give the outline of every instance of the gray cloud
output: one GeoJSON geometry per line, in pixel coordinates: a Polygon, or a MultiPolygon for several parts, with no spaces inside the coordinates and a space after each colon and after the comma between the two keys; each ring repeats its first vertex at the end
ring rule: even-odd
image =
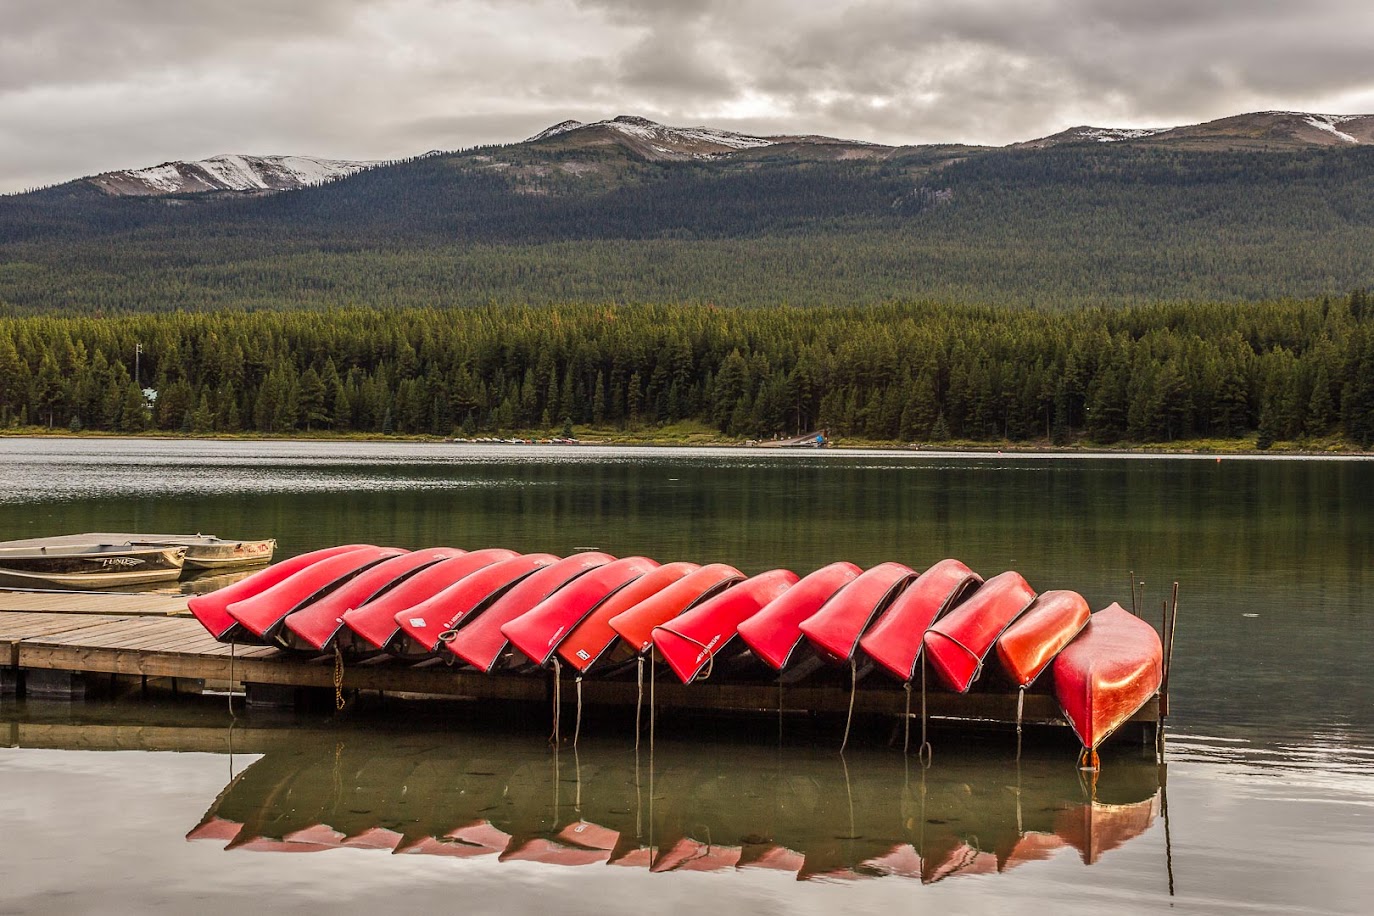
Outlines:
{"type": "Polygon", "coordinates": [[[631,112],[679,124],[703,123],[752,131],[825,133],[895,143],[951,141],[1006,143],[1085,123],[1130,126],[1187,123],[1260,108],[1374,111],[1374,12],[1365,0],[951,0],[733,0],[241,0],[233,4],[187,0],[0,0],[0,192],[111,169],[228,152],[294,152],[350,158],[385,158],[444,148],[517,140],[567,116],[587,120],[631,112]]]}

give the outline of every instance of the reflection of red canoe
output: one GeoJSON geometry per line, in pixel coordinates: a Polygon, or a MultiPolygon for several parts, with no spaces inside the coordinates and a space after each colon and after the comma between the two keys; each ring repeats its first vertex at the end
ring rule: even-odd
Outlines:
{"type": "Polygon", "coordinates": [[[902,682],[911,682],[920,661],[925,631],[938,619],[982,583],[982,578],[957,559],[945,559],[929,568],[898,596],[860,641],[860,647],[867,655],[902,682]]]}
{"type": "Polygon", "coordinates": [[[398,548],[368,547],[323,559],[302,569],[264,591],[228,605],[227,610],[248,632],[261,639],[268,639],[287,615],[322,596],[371,566],[407,552],[398,548]]]}
{"type": "Polygon", "coordinates": [[[1088,622],[1090,610],[1086,600],[1076,592],[1068,590],[1053,590],[1041,594],[1026,612],[1007,628],[996,642],[995,649],[1002,668],[1018,688],[1028,686],[1044,671],[1062,649],[1071,642],[1088,622]]]}
{"type": "Polygon", "coordinates": [[[739,635],[756,656],[775,669],[783,669],[805,637],[800,628],[801,623],[816,613],[841,589],[860,576],[862,570],[851,562],[836,562],[816,570],[804,577],[796,584],[739,626],[739,635]]]}
{"type": "Polygon", "coordinates": [[[758,575],[733,586],[653,630],[653,643],[683,683],[690,683],[737,634],[738,626],[797,582],[799,578],[789,570],[776,569],[758,575]]]}
{"type": "Polygon", "coordinates": [[[473,621],[458,631],[453,639],[444,641],[442,645],[463,660],[483,671],[490,673],[508,647],[508,639],[500,630],[506,623],[527,612],[571,581],[593,569],[614,561],[615,557],[601,552],[581,552],[538,570],[510,589],[473,621]]]}
{"type": "Polygon", "coordinates": [[[1092,615],[1086,627],[1056,658],[1052,668],[1055,694],[1066,718],[1085,747],[1094,749],[1146,703],[1159,689],[1162,673],[1162,645],[1152,626],[1113,603],[1107,608],[1092,615]]]}
{"type": "Polygon", "coordinates": [[[643,653],[651,647],[653,629],[745,578],[739,570],[725,564],[715,563],[704,566],[657,593],[610,619],[609,624],[636,653],[643,653]]]}
{"type": "Polygon", "coordinates": [[[837,593],[815,614],[800,624],[800,629],[823,656],[835,662],[847,662],[853,657],[865,629],[917,575],[912,569],[900,563],[886,562],[870,568],[837,593]]]}
{"type": "Polygon", "coordinates": [[[444,634],[466,624],[513,584],[541,568],[558,562],[559,558],[551,554],[540,553],[514,556],[488,565],[462,578],[428,598],[398,611],[393,618],[405,637],[401,652],[404,656],[434,652],[444,634]]]}
{"type": "Polygon", "coordinates": [[[283,634],[292,644],[319,650],[324,648],[343,625],[342,614],[366,603],[421,569],[466,552],[452,548],[432,548],[403,554],[372,566],[332,592],[287,616],[284,621],[286,630],[283,634]]]}
{"type": "Polygon", "coordinates": [[[366,646],[383,650],[397,633],[396,613],[426,599],[464,577],[491,564],[517,556],[516,552],[502,548],[486,548],[442,561],[419,572],[385,594],[368,603],[347,612],[343,616],[343,622],[366,646]]]}
{"type": "Polygon", "coordinates": [[[1055,833],[1079,852],[1083,862],[1088,865],[1096,863],[1103,854],[1146,832],[1151,826],[1158,811],[1159,800],[1157,796],[1142,801],[1125,804],[1108,804],[1092,802],[1065,809],[1055,821],[1055,833]]]}
{"type": "Polygon", "coordinates": [[[197,595],[188,599],[188,608],[214,638],[227,641],[239,624],[226,610],[229,604],[249,598],[279,583],[290,576],[315,563],[330,557],[365,548],[372,545],[353,544],[319,550],[295,556],[272,565],[230,585],[205,595],[197,595]]]}
{"type": "Polygon", "coordinates": [[[620,642],[619,635],[610,624],[611,619],[672,585],[700,568],[697,564],[686,562],[667,563],[652,570],[607,598],[579,623],[558,647],[559,656],[576,670],[584,672],[608,655],[613,646],[620,642]]]}
{"type": "Polygon", "coordinates": [[[646,557],[635,556],[608,563],[588,572],[561,588],[528,611],[503,625],[501,631],[514,647],[536,665],[545,666],[553,656],[558,646],[578,623],[616,592],[658,567],[659,563],[646,557]]]}
{"type": "Polygon", "coordinates": [[[654,858],[649,870],[655,873],[670,871],[693,871],[708,872],[737,866],[741,856],[741,846],[722,846],[688,837],[683,837],[670,846],[661,850],[654,858]]]}
{"type": "Polygon", "coordinates": [[[998,637],[1026,608],[1035,597],[1035,593],[1021,575],[1014,571],[1008,571],[990,579],[961,604],[935,623],[924,635],[924,650],[939,680],[947,687],[961,693],[966,692],[981,673],[983,662],[998,637]]]}

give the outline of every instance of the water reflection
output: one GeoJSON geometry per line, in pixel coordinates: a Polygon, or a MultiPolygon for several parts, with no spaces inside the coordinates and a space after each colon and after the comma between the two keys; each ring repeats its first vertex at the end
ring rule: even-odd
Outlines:
{"type": "Polygon", "coordinates": [[[1075,853],[1086,865],[1153,828],[1161,812],[1161,771],[1153,762],[1128,756],[1112,759],[1095,783],[1056,756],[1016,761],[963,755],[925,769],[896,755],[866,752],[844,758],[805,749],[672,744],[654,750],[617,747],[555,753],[544,747],[465,735],[461,741],[395,735],[383,748],[373,739],[315,740],[270,751],[235,776],[188,835],[189,840],[222,843],[228,851],[309,852],[351,847],[456,858],[484,857],[567,866],[612,865],[658,872],[770,869],[792,872],[800,879],[856,879],[895,876],[931,883],[955,876],[1002,873],[1028,863],[1075,853]]]}

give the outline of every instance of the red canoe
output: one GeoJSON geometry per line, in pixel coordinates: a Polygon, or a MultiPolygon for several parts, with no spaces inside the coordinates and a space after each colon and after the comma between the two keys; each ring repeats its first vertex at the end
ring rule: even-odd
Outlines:
{"type": "Polygon", "coordinates": [[[191,597],[188,601],[188,606],[196,618],[215,639],[229,642],[240,624],[226,611],[229,604],[249,598],[271,587],[312,564],[330,557],[373,546],[354,544],[313,551],[283,560],[234,583],[210,593],[191,597]]]}
{"type": "Polygon", "coordinates": [[[322,596],[371,566],[407,552],[399,548],[370,547],[330,557],[310,565],[256,595],[229,604],[227,610],[244,629],[260,639],[268,639],[287,615],[322,596]]]}
{"type": "Polygon", "coordinates": [[[611,596],[659,566],[658,562],[640,555],[608,563],[586,573],[558,590],[525,613],[507,622],[500,628],[503,636],[530,661],[539,666],[547,665],[561,642],[583,619],[611,596]]]}
{"type": "Polygon", "coordinates": [[[860,640],[860,648],[884,669],[905,683],[914,679],[921,656],[925,631],[938,619],[956,605],[983,582],[982,578],[957,559],[945,559],[933,565],[923,573],[899,596],[860,640]]]}
{"type": "Polygon", "coordinates": [[[356,642],[368,649],[385,649],[399,629],[396,619],[397,613],[420,602],[478,570],[519,555],[514,551],[502,548],[489,548],[469,552],[435,564],[419,572],[388,592],[361,606],[346,612],[342,621],[357,638],[356,642]]]}
{"type": "Polygon", "coordinates": [[[1077,592],[1066,590],[1053,590],[1041,594],[1026,612],[1007,628],[994,645],[1002,669],[1017,687],[1029,686],[1049,665],[1062,649],[1072,641],[1089,621],[1090,610],[1086,600],[1077,592]]]}
{"type": "Polygon", "coordinates": [[[506,623],[527,612],[571,581],[581,575],[615,560],[614,556],[599,552],[580,552],[546,567],[527,577],[501,597],[472,622],[458,631],[453,639],[444,641],[443,645],[460,658],[484,672],[491,672],[509,646],[509,640],[500,630],[506,623]]]}
{"type": "Polygon", "coordinates": [[[815,614],[801,623],[800,629],[822,656],[833,662],[848,662],[855,654],[860,638],[869,625],[918,574],[901,563],[887,562],[870,568],[834,596],[815,614]]]}
{"type": "Polygon", "coordinates": [[[1092,614],[1086,627],[1055,659],[1052,667],[1054,690],[1062,711],[1085,748],[1094,749],[1141,708],[1159,689],[1162,676],[1162,645],[1152,626],[1113,603],[1108,608],[1092,614]]]}
{"type": "Polygon", "coordinates": [[[432,596],[397,612],[394,619],[404,637],[405,646],[399,647],[399,654],[409,655],[433,652],[445,633],[455,631],[479,614],[507,589],[525,577],[548,565],[558,562],[560,558],[552,554],[538,553],[517,556],[494,563],[460,579],[432,596]]]}
{"type": "Polygon", "coordinates": [[[983,662],[998,637],[1027,607],[1035,597],[1035,592],[1021,575],[1014,571],[1008,571],[990,579],[961,604],[930,627],[924,635],[924,650],[938,679],[948,688],[960,693],[965,693],[981,673],[983,662]]]}
{"type": "Polygon", "coordinates": [[[812,572],[739,626],[739,635],[755,655],[776,670],[782,670],[805,638],[800,628],[801,623],[815,614],[839,591],[861,575],[861,568],[850,562],[835,562],[812,572]]]}
{"type": "Polygon", "coordinates": [[[559,645],[557,651],[564,662],[580,672],[585,672],[604,659],[608,659],[614,654],[609,651],[618,644],[623,646],[618,634],[610,624],[611,619],[664,590],[700,568],[696,563],[676,562],[659,566],[610,596],[593,610],[559,645]]]}
{"type": "Polygon", "coordinates": [[[293,647],[323,649],[343,626],[342,614],[368,602],[417,572],[436,563],[466,553],[454,548],[441,547],[415,551],[397,556],[371,567],[329,594],[286,616],[283,635],[293,647]]]}
{"type": "Polygon", "coordinates": [[[796,574],[786,569],[775,569],[747,579],[652,630],[653,644],[684,684],[691,682],[736,636],[739,625],[798,582],[796,574]]]}
{"type": "Polygon", "coordinates": [[[635,653],[642,653],[653,647],[652,634],[653,629],[729,587],[744,580],[744,574],[727,564],[715,563],[706,565],[682,578],[677,582],[610,619],[609,624],[635,653]]]}

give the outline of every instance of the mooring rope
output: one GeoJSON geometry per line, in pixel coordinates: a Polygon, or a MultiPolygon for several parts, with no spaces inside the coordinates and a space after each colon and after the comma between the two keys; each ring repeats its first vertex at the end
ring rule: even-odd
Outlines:
{"type": "Polygon", "coordinates": [[[335,705],[336,711],[343,711],[345,704],[343,691],[344,673],[344,662],[340,645],[336,642],[334,646],[335,652],[335,662],[333,678],[333,683],[335,690],[335,705]]]}
{"type": "Polygon", "coordinates": [[[975,664],[975,670],[970,680],[970,684],[980,678],[984,659],[956,638],[941,631],[931,629],[926,633],[932,633],[948,640],[968,654],[975,664]]]}
{"type": "Polygon", "coordinates": [[[1016,729],[1017,741],[1016,758],[1019,764],[1021,758],[1022,744],[1022,730],[1023,708],[1025,693],[1025,687],[1023,684],[1018,690],[1016,717],[1016,729]]]}
{"type": "Polygon", "coordinates": [[[553,747],[558,748],[560,741],[561,691],[560,666],[558,660],[553,658],[553,692],[552,731],[549,742],[553,747]]]}
{"type": "Polygon", "coordinates": [[[846,749],[851,727],[857,688],[857,662],[852,656],[850,660],[851,674],[851,689],[847,716],[844,733],[840,750],[841,755],[846,749]]]}
{"type": "Polygon", "coordinates": [[[713,672],[714,660],[714,655],[710,647],[690,636],[668,628],[662,627],[668,632],[701,648],[707,657],[705,667],[696,675],[690,680],[701,681],[708,680],[713,672]]]}
{"type": "Polygon", "coordinates": [[[644,690],[644,657],[641,653],[637,658],[637,697],[635,715],[635,748],[637,754],[639,749],[641,732],[641,718],[644,690]]]}
{"type": "Polygon", "coordinates": [[[923,768],[928,768],[933,760],[933,749],[928,741],[927,730],[926,666],[923,659],[921,667],[921,745],[917,752],[923,768]]]}
{"type": "MultiPolygon", "coordinates": [[[[582,677],[579,673],[575,680],[576,702],[576,708],[575,727],[573,741],[573,748],[576,750],[580,734],[580,727],[582,716],[582,677]]],[[[580,783],[579,785],[579,794],[580,792],[580,783]]]]}
{"type": "Polygon", "coordinates": [[[910,724],[911,716],[911,684],[908,680],[903,686],[905,697],[905,711],[903,719],[904,725],[904,743],[903,748],[904,758],[909,755],[910,724]]]}
{"type": "Polygon", "coordinates": [[[230,646],[229,685],[227,690],[229,711],[231,716],[231,720],[236,720],[236,715],[233,701],[234,697],[236,641],[230,639],[230,646]]]}

